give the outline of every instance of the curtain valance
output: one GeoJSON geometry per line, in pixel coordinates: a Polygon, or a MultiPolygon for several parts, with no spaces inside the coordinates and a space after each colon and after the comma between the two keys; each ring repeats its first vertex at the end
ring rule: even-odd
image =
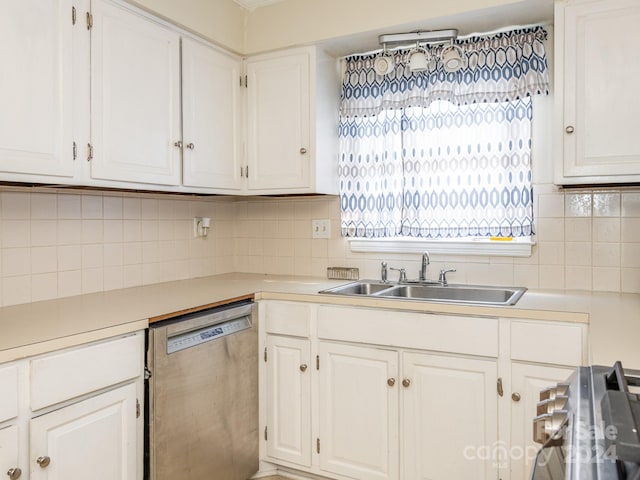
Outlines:
{"type": "Polygon", "coordinates": [[[374,64],[377,54],[352,56],[345,59],[346,65],[342,91],[341,114],[343,118],[375,115],[386,109],[396,109],[419,106],[427,107],[435,100],[445,100],[457,105],[513,101],[536,94],[547,94],[549,82],[546,54],[543,42],[548,35],[542,26],[505,32],[485,37],[473,37],[456,43],[463,51],[467,60],[465,67],[456,72],[445,72],[441,63],[434,61],[446,45],[431,46],[426,48],[432,59],[427,70],[411,72],[408,65],[409,49],[389,52],[393,57],[394,67],[391,73],[384,76],[375,73],[374,64]]]}

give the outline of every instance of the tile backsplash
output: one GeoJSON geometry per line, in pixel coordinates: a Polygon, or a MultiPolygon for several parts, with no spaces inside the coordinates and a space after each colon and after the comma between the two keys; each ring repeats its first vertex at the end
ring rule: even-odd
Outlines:
{"type": "MultiPolygon", "coordinates": [[[[234,271],[271,274],[325,276],[328,266],[351,266],[360,268],[360,278],[378,278],[382,260],[417,274],[421,258],[415,254],[355,253],[350,251],[349,242],[340,236],[338,197],[207,197],[6,187],[0,191],[0,304],[8,305],[234,271]],[[331,233],[329,239],[312,239],[311,219],[330,219],[331,233]],[[192,237],[194,216],[211,217],[210,235],[206,239],[192,237]]],[[[567,289],[640,293],[640,188],[561,190],[548,183],[534,186],[535,198],[536,245],[530,258],[431,255],[430,276],[435,277],[440,268],[457,268],[449,277],[451,282],[487,284],[520,285],[532,288],[567,289]]]]}
{"type": "Polygon", "coordinates": [[[215,202],[195,197],[182,197],[171,195],[135,195],[99,192],[17,188],[0,190],[0,304],[8,305],[35,301],[233,271],[234,255],[234,206],[228,202],[215,202]],[[193,238],[193,216],[212,217],[212,227],[208,238],[193,238]]]}

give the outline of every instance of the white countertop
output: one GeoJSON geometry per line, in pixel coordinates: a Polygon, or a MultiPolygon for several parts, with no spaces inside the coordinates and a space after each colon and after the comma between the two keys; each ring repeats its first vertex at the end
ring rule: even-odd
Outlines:
{"type": "Polygon", "coordinates": [[[483,315],[500,317],[590,323],[591,363],[609,365],[619,359],[629,368],[640,368],[640,349],[637,345],[640,338],[640,294],[528,290],[515,307],[471,306],[430,302],[319,295],[318,291],[348,282],[308,277],[292,277],[250,274],[226,274],[104,292],[0,308],[0,363],[146,328],[151,319],[254,294],[257,299],[279,299],[398,309],[438,313],[483,315]]]}

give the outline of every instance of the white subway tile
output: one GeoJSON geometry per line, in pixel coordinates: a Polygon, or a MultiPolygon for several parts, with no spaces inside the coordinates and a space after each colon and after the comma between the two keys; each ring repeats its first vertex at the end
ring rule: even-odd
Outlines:
{"type": "Polygon", "coordinates": [[[146,220],[158,220],[159,216],[159,203],[157,199],[143,198],[141,201],[141,219],[146,220]]]}
{"type": "Polygon", "coordinates": [[[558,193],[560,194],[542,194],[538,196],[538,216],[542,218],[549,218],[564,217],[565,199],[564,194],[558,193]]]}
{"type": "Polygon", "coordinates": [[[565,217],[591,217],[592,213],[592,198],[591,193],[569,193],[565,195],[565,217]]]}
{"type": "Polygon", "coordinates": [[[31,237],[31,246],[48,246],[57,245],[58,241],[58,224],[56,220],[33,220],[30,227],[31,231],[30,237],[31,237]]]}
{"type": "Polygon", "coordinates": [[[64,297],[78,295],[82,293],[82,274],[81,270],[72,270],[70,271],[62,271],[58,272],[58,297],[64,297]]]}
{"type": "Polygon", "coordinates": [[[123,288],[133,287],[142,285],[142,264],[136,264],[134,265],[127,265],[123,266],[123,288]]]}
{"type": "Polygon", "coordinates": [[[131,220],[137,220],[141,218],[141,199],[137,198],[133,198],[125,197],[123,200],[123,218],[131,220]]]}
{"type": "MultiPolygon", "coordinates": [[[[88,245],[82,245],[82,267],[83,271],[87,269],[94,269],[103,267],[104,256],[103,249],[104,249],[103,244],[92,244],[88,245]]],[[[83,274],[83,292],[84,290],[84,272],[83,274]]]]}
{"type": "Polygon", "coordinates": [[[597,291],[619,292],[621,287],[621,268],[604,267],[593,267],[593,289],[597,291]]]}
{"type": "Polygon", "coordinates": [[[58,279],[57,272],[53,272],[49,273],[44,273],[32,275],[31,280],[31,301],[33,302],[53,299],[58,297],[58,279]]]}
{"type": "Polygon", "coordinates": [[[31,196],[31,219],[55,219],[57,216],[57,195],[50,193],[33,193],[31,196]]]}
{"type": "Polygon", "coordinates": [[[31,292],[32,288],[31,279],[31,275],[21,275],[23,276],[2,277],[2,304],[6,306],[11,305],[27,303],[31,301],[31,292]]]}
{"type": "Polygon", "coordinates": [[[46,246],[44,247],[33,247],[30,252],[31,260],[31,274],[37,274],[55,272],[58,270],[57,259],[57,246],[46,246]]]}
{"type": "Polygon", "coordinates": [[[122,243],[105,243],[103,252],[104,258],[103,263],[105,267],[110,266],[118,266],[123,265],[124,259],[124,248],[122,243]]]}
{"type": "Polygon", "coordinates": [[[31,273],[31,253],[30,248],[22,247],[24,248],[2,248],[2,277],[17,276],[23,276],[31,273]]]}
{"type": "Polygon", "coordinates": [[[83,219],[82,222],[82,244],[89,244],[102,243],[104,240],[103,230],[104,228],[103,220],[99,219],[83,219]]]}
{"type": "Polygon", "coordinates": [[[117,220],[123,218],[123,207],[124,201],[122,197],[108,196],[103,197],[104,219],[117,220]]]}
{"type": "Polygon", "coordinates": [[[82,215],[81,202],[81,195],[69,194],[58,194],[58,218],[63,219],[80,219],[82,215]]]}
{"type": "Polygon", "coordinates": [[[640,192],[623,192],[621,199],[621,212],[624,217],[640,217],[640,192]]]}
{"type": "Polygon", "coordinates": [[[30,200],[30,194],[21,192],[1,192],[0,195],[2,218],[7,219],[30,219],[31,215],[30,200]]]}
{"type": "Polygon", "coordinates": [[[57,259],[58,271],[65,271],[80,270],[82,267],[82,248],[77,245],[62,245],[57,247],[57,259]]]}
{"type": "Polygon", "coordinates": [[[2,248],[19,247],[26,247],[31,245],[31,222],[27,220],[6,220],[2,222],[2,248]]]}
{"type": "Polygon", "coordinates": [[[617,243],[599,243],[597,242],[593,244],[593,266],[600,267],[610,267],[619,268],[621,260],[621,244],[617,243]]]}
{"type": "Polygon", "coordinates": [[[58,220],[58,245],[80,244],[82,241],[82,224],[81,220],[58,220]]]}
{"type": "Polygon", "coordinates": [[[109,290],[113,290],[123,288],[124,284],[123,273],[123,266],[119,265],[105,267],[104,270],[103,288],[105,291],[109,290]]]}
{"type": "Polygon", "coordinates": [[[82,219],[103,219],[103,207],[102,196],[96,195],[89,195],[83,194],[81,199],[81,203],[82,219]]]}
{"type": "Polygon", "coordinates": [[[123,241],[123,220],[119,219],[110,219],[108,220],[104,220],[103,225],[103,237],[105,243],[115,243],[123,241]]]}
{"type": "Polygon", "coordinates": [[[565,280],[566,288],[572,290],[592,290],[592,271],[591,267],[577,266],[567,266],[565,270],[565,280]]]}
{"type": "Polygon", "coordinates": [[[621,208],[621,194],[618,192],[594,192],[593,197],[593,217],[616,217],[620,216],[621,208]]]}
{"type": "Polygon", "coordinates": [[[103,291],[104,287],[103,278],[103,268],[86,268],[82,270],[82,294],[93,293],[103,291]]]}
{"type": "Polygon", "coordinates": [[[620,242],[621,236],[621,222],[620,218],[613,218],[599,217],[593,219],[593,242],[620,242]]]}

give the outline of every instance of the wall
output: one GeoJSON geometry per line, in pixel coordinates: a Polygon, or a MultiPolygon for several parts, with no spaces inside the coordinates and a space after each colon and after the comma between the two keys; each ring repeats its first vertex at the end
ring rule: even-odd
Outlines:
{"type": "MultiPolygon", "coordinates": [[[[322,42],[346,36],[343,42],[351,43],[353,36],[364,32],[397,27],[406,27],[405,31],[444,28],[460,28],[471,19],[481,31],[486,30],[482,24],[492,19],[481,18],[487,14],[481,10],[497,7],[511,6],[520,10],[520,19],[531,4],[537,3],[520,0],[456,0],[448,1],[430,0],[367,0],[365,10],[361,0],[284,0],[274,4],[255,9],[247,15],[245,53],[249,54],[297,45],[322,42]],[[458,16],[464,14],[462,18],[445,21],[448,17],[458,16]]],[[[377,47],[377,35],[372,35],[366,49],[370,50],[377,47]]],[[[491,17],[503,15],[503,8],[499,11],[493,11],[491,17]]],[[[504,25],[509,25],[509,21],[505,19],[504,25]]],[[[537,1],[538,9],[541,3],[537,1]]]]}
{"type": "Polygon", "coordinates": [[[236,208],[227,201],[215,201],[168,195],[128,195],[88,191],[74,192],[37,189],[5,189],[0,192],[0,305],[8,305],[172,280],[176,280],[232,271],[234,259],[233,219],[236,208]],[[211,234],[206,238],[192,238],[193,216],[207,216],[212,218],[211,234]]]}

